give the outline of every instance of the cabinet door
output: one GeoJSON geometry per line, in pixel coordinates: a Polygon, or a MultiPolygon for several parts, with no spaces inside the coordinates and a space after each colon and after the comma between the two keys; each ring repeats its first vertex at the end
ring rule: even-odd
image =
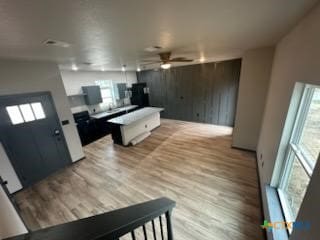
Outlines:
{"type": "Polygon", "coordinates": [[[193,95],[192,101],[193,111],[192,120],[196,122],[205,122],[205,94],[206,84],[203,79],[202,72],[202,67],[204,66],[198,65],[194,65],[192,71],[192,97],[193,95]]]}
{"type": "Polygon", "coordinates": [[[177,91],[177,86],[176,75],[176,71],[175,68],[164,71],[162,71],[166,86],[166,103],[165,101],[166,115],[167,117],[173,119],[177,119],[178,102],[177,91]]]}
{"type": "Polygon", "coordinates": [[[118,97],[119,99],[123,99],[125,98],[125,94],[127,87],[126,83],[118,83],[117,85],[117,89],[118,97]]]}
{"type": "Polygon", "coordinates": [[[99,86],[83,86],[82,89],[84,94],[86,94],[85,97],[86,103],[89,105],[93,105],[101,103],[102,101],[101,91],[99,86]]]}
{"type": "Polygon", "coordinates": [[[189,121],[192,120],[192,66],[188,66],[184,67],[177,67],[176,69],[175,88],[176,100],[175,98],[176,104],[176,115],[177,119],[181,120],[185,120],[189,121]]]}
{"type": "Polygon", "coordinates": [[[145,80],[149,89],[149,97],[150,105],[156,107],[163,107],[163,103],[162,90],[160,84],[160,72],[158,71],[148,71],[147,76],[149,77],[145,78],[145,80]]]}
{"type": "Polygon", "coordinates": [[[215,71],[215,93],[218,103],[218,109],[219,107],[218,115],[217,124],[222,125],[233,126],[234,122],[236,107],[237,96],[238,88],[239,81],[241,60],[235,60],[231,61],[227,61],[217,64],[215,71]]]}

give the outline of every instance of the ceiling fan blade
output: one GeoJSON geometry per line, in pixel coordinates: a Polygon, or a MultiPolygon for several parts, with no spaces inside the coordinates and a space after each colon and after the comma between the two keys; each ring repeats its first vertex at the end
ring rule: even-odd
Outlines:
{"type": "Polygon", "coordinates": [[[139,61],[142,62],[150,62],[161,61],[156,58],[150,58],[148,59],[143,59],[139,61]]]}
{"type": "Polygon", "coordinates": [[[155,61],[151,62],[141,63],[142,66],[150,65],[155,64],[161,63],[163,61],[155,61]]]}
{"type": "Polygon", "coordinates": [[[174,59],[170,59],[169,62],[192,62],[194,61],[190,59],[180,58],[172,58],[174,59]]]}
{"type": "Polygon", "coordinates": [[[184,57],[176,57],[174,58],[169,59],[171,60],[186,60],[188,58],[184,57]]]}

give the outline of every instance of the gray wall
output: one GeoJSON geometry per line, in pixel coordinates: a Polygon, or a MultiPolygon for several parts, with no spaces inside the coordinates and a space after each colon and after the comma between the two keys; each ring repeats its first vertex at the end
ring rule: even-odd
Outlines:
{"type": "Polygon", "coordinates": [[[236,116],[235,125],[233,133],[233,141],[232,146],[255,151],[257,144],[261,127],[264,109],[270,78],[273,60],[274,51],[274,47],[266,47],[257,49],[250,50],[245,53],[242,59],[239,90],[238,96],[236,116]]]}
{"type": "Polygon", "coordinates": [[[241,64],[241,60],[237,59],[215,63],[210,63],[176,67],[166,70],[162,70],[156,71],[152,70],[144,71],[137,73],[138,78],[138,82],[146,82],[150,90],[150,106],[165,107],[162,117],[166,118],[223,125],[230,126],[234,125],[235,112],[241,64]]]}
{"type": "MultiPolygon", "coordinates": [[[[68,101],[57,64],[48,62],[8,60],[0,60],[0,95],[6,95],[24,93],[46,91],[50,91],[52,95],[60,121],[68,119],[71,123],[62,127],[73,162],[81,159],[84,155],[78,133],[69,106],[68,101]]],[[[12,164],[7,163],[7,157],[2,155],[0,157],[0,174],[12,164]],[[1,168],[4,164],[7,168],[1,168]]],[[[19,186],[16,184],[11,188],[10,187],[10,192],[17,191],[19,186]]],[[[12,176],[10,177],[14,178],[17,176],[12,176]]],[[[5,174],[8,174],[7,169],[5,174]]]]}
{"type": "MultiPolygon", "coordinates": [[[[300,82],[320,85],[320,33],[319,29],[320,17],[320,5],[318,4],[297,26],[280,41],[276,48],[269,90],[264,115],[261,132],[257,149],[257,154],[259,161],[259,169],[262,188],[265,184],[269,184],[271,180],[284,125],[288,110],[292,93],[296,82],[300,82]],[[264,161],[264,166],[261,165],[264,161]]],[[[289,240],[312,239],[318,239],[319,231],[318,227],[320,207],[319,206],[320,186],[319,175],[320,167],[318,162],[313,175],[305,198],[298,216],[298,220],[311,221],[312,226],[310,231],[294,231],[289,240]]],[[[265,192],[262,190],[265,209],[267,212],[266,203],[265,192]]]]}

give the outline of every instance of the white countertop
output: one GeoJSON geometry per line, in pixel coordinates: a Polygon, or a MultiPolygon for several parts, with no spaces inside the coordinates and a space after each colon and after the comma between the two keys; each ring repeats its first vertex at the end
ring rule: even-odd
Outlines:
{"type": "Polygon", "coordinates": [[[145,108],[140,109],[130,113],[125,114],[121,116],[108,120],[108,122],[109,122],[121,125],[129,125],[144,118],[156,113],[164,110],[164,108],[149,107],[145,107],[145,108]]]}
{"type": "Polygon", "coordinates": [[[106,117],[122,112],[129,110],[131,110],[138,107],[137,105],[128,105],[130,106],[126,106],[114,109],[110,111],[106,111],[90,115],[90,117],[96,119],[100,119],[106,117]]]}

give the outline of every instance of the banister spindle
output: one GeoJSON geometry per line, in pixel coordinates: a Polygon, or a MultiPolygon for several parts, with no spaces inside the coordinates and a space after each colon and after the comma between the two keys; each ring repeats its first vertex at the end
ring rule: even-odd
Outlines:
{"type": "Polygon", "coordinates": [[[165,215],[166,215],[167,228],[168,240],[173,240],[173,233],[172,228],[171,215],[171,211],[169,211],[171,210],[167,211],[165,215]]]}
{"type": "Polygon", "coordinates": [[[161,239],[164,240],[163,224],[162,221],[162,217],[160,214],[159,219],[160,225],[161,235],[161,239]]]}
{"type": "Polygon", "coordinates": [[[144,237],[145,240],[148,240],[146,229],[145,225],[143,225],[143,229],[144,237]]]}
{"type": "Polygon", "coordinates": [[[132,240],[136,240],[135,234],[134,231],[135,230],[131,231],[131,234],[132,240]]]}
{"type": "Polygon", "coordinates": [[[152,224],[153,234],[154,240],[157,240],[156,231],[155,226],[154,219],[152,220],[152,224]]]}

